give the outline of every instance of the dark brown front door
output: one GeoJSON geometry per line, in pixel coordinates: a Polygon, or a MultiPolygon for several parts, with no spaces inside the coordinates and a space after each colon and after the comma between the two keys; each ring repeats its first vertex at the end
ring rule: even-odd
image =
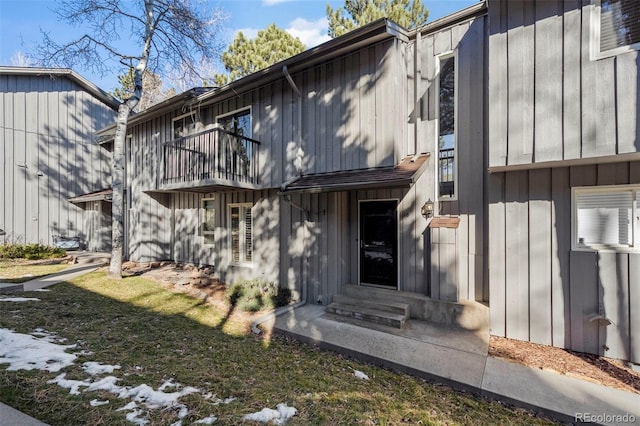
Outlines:
{"type": "Polygon", "coordinates": [[[397,288],[398,263],[397,258],[398,246],[397,201],[368,201],[360,203],[360,284],[376,285],[397,288]]]}

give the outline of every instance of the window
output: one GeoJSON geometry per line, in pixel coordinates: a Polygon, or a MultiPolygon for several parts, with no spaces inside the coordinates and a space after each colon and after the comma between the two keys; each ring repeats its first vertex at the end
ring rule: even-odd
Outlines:
{"type": "Polygon", "coordinates": [[[174,119],[173,120],[173,135],[174,139],[176,139],[190,135],[196,133],[196,129],[197,125],[194,114],[187,114],[174,119]]]}
{"type": "Polygon", "coordinates": [[[447,198],[454,199],[456,195],[456,188],[455,184],[457,172],[456,157],[456,77],[455,56],[450,54],[439,58],[438,114],[438,194],[439,198],[447,198]]]}
{"type": "Polygon", "coordinates": [[[232,263],[252,263],[252,221],[251,204],[231,204],[229,207],[229,215],[231,259],[232,263]]]}
{"type": "Polygon", "coordinates": [[[201,234],[206,245],[211,245],[215,244],[215,229],[216,225],[215,220],[215,199],[211,198],[207,199],[202,199],[201,204],[201,210],[202,214],[201,219],[201,234]]]}
{"type": "Polygon", "coordinates": [[[251,113],[250,109],[246,109],[238,111],[216,118],[220,128],[232,133],[249,138],[251,138],[252,131],[251,130],[251,113]]]}
{"type": "Polygon", "coordinates": [[[172,124],[173,138],[176,139],[199,133],[212,128],[213,126],[213,111],[211,107],[203,107],[196,110],[173,119],[172,124]]]}
{"type": "Polygon", "coordinates": [[[574,216],[573,235],[573,249],[610,250],[637,250],[638,240],[638,221],[637,200],[640,196],[640,186],[607,186],[604,187],[574,188],[572,192],[572,200],[574,216]]]}
{"type": "Polygon", "coordinates": [[[251,138],[252,133],[251,124],[251,109],[243,109],[217,118],[219,128],[229,133],[221,132],[220,137],[220,142],[218,146],[218,157],[224,170],[236,179],[240,179],[245,178],[251,175],[251,171],[253,154],[253,145],[245,138],[251,138]]]}
{"type": "Polygon", "coordinates": [[[638,7],[638,0],[596,0],[594,27],[593,49],[596,57],[602,57],[620,53],[631,50],[636,50],[640,49],[640,7],[638,7]]]}

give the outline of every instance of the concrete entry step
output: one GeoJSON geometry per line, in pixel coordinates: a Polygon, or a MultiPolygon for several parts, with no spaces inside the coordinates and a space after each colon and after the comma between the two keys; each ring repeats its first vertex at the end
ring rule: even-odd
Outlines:
{"type": "Polygon", "coordinates": [[[334,299],[345,296],[364,302],[382,302],[386,305],[393,303],[401,303],[408,304],[410,308],[408,318],[457,327],[469,330],[489,330],[489,310],[487,306],[479,302],[468,300],[462,300],[454,302],[432,299],[424,295],[382,288],[353,285],[342,285],[339,295],[334,295],[334,299]]]}
{"type": "Polygon", "coordinates": [[[368,300],[358,297],[353,297],[342,294],[336,294],[333,298],[333,302],[348,305],[361,306],[373,309],[377,309],[390,312],[404,315],[408,318],[410,315],[410,305],[407,303],[385,300],[387,301],[374,300],[376,299],[368,300]]]}
{"type": "Polygon", "coordinates": [[[409,317],[408,310],[408,306],[403,307],[396,303],[385,306],[380,303],[373,303],[355,299],[344,297],[342,302],[335,301],[326,307],[326,312],[328,313],[356,319],[363,321],[392,327],[402,329],[405,325],[409,317]]]}

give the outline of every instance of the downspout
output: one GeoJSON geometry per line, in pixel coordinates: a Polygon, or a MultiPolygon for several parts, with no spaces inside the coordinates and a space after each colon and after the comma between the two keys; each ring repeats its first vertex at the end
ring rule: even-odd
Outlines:
{"type": "Polygon", "coordinates": [[[296,138],[298,143],[298,147],[296,155],[297,165],[294,159],[294,166],[296,169],[298,175],[303,175],[303,163],[302,159],[303,155],[302,144],[302,94],[289,73],[286,65],[283,65],[283,73],[290,85],[293,90],[297,95],[299,100],[298,107],[298,122],[296,138]]]}
{"type": "Polygon", "coordinates": [[[416,33],[416,37],[414,47],[414,126],[414,161],[418,154],[419,139],[421,134],[420,129],[420,123],[422,120],[422,106],[421,97],[419,92],[421,88],[421,81],[422,77],[421,72],[420,56],[421,40],[421,32],[419,29],[416,33]]]}
{"type": "Polygon", "coordinates": [[[307,236],[309,232],[308,223],[310,220],[310,211],[302,206],[292,201],[290,195],[283,195],[282,192],[284,192],[287,186],[299,179],[303,173],[302,148],[302,95],[300,91],[289,73],[286,65],[283,65],[283,73],[293,90],[297,95],[299,100],[298,107],[298,125],[296,139],[297,137],[298,147],[296,155],[297,165],[294,159],[294,166],[298,174],[281,185],[281,191],[282,199],[287,202],[293,207],[303,212],[305,217],[304,224],[303,259],[302,271],[301,300],[291,305],[285,306],[277,309],[273,312],[265,315],[252,322],[251,327],[251,331],[255,334],[259,335],[263,332],[259,327],[262,323],[276,318],[279,316],[292,311],[306,304],[308,283],[307,278],[307,271],[309,258],[308,253],[307,240],[307,236]]]}
{"type": "Polygon", "coordinates": [[[255,335],[259,335],[263,332],[259,327],[262,323],[276,318],[284,314],[292,311],[306,304],[307,298],[307,287],[308,283],[306,271],[309,260],[307,244],[307,236],[309,232],[308,225],[307,225],[310,220],[310,211],[302,206],[292,201],[290,195],[283,195],[282,198],[293,207],[303,212],[305,217],[304,225],[305,237],[303,244],[303,257],[302,274],[303,280],[301,288],[301,299],[297,302],[293,304],[278,308],[272,312],[264,315],[251,323],[251,330],[255,335]]]}

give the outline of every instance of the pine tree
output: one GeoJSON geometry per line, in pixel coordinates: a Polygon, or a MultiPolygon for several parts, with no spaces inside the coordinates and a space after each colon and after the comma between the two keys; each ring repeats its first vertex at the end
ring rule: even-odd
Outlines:
{"type": "Polygon", "coordinates": [[[424,25],[427,21],[429,13],[420,0],[345,0],[345,5],[341,8],[334,9],[327,5],[327,16],[329,23],[329,35],[334,38],[381,18],[385,17],[408,29],[412,29],[424,25]]]}
{"type": "Polygon", "coordinates": [[[248,39],[242,32],[238,32],[233,42],[222,55],[222,60],[227,74],[216,74],[215,83],[220,86],[265,68],[277,62],[281,61],[304,51],[305,47],[302,42],[274,24],[270,24],[266,29],[259,31],[255,39],[248,39]]]}

